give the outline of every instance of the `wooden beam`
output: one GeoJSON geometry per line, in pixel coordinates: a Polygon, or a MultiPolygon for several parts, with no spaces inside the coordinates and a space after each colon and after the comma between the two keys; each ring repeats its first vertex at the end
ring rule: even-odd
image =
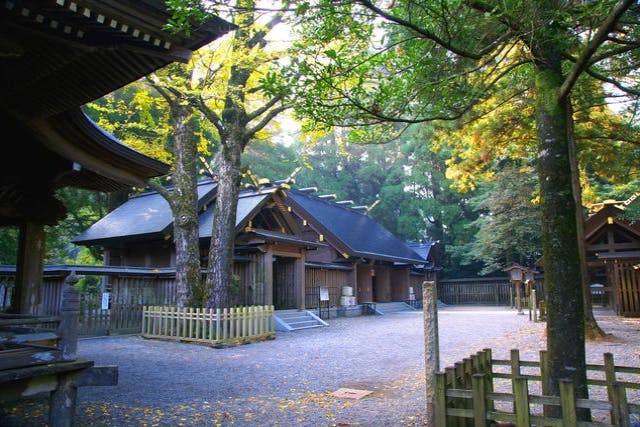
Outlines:
{"type": "Polygon", "coordinates": [[[294,265],[294,293],[296,301],[296,308],[303,310],[305,309],[305,269],[304,265],[305,261],[305,256],[301,253],[300,257],[295,260],[294,265]]]}
{"type": "Polygon", "coordinates": [[[264,305],[273,305],[273,254],[270,249],[269,247],[263,257],[264,261],[264,305]]]}
{"type": "Polygon", "coordinates": [[[45,233],[43,224],[31,222],[25,222],[20,226],[18,256],[16,268],[16,281],[13,299],[18,305],[11,307],[12,312],[24,314],[37,314],[38,306],[40,302],[41,281],[43,276],[44,265],[43,265],[45,250],[45,233]]]}

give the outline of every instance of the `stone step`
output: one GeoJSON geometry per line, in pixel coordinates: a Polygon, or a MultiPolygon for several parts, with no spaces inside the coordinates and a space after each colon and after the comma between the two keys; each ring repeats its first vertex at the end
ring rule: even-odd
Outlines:
{"type": "Polygon", "coordinates": [[[392,302],[388,303],[376,303],[376,311],[385,314],[407,311],[415,311],[415,309],[409,305],[403,302],[392,302]]]}
{"type": "Polygon", "coordinates": [[[282,331],[289,331],[317,327],[328,326],[328,324],[311,312],[304,310],[277,310],[274,314],[276,321],[276,329],[282,331]]]}
{"type": "Polygon", "coordinates": [[[324,326],[320,324],[314,319],[310,320],[301,320],[293,322],[287,322],[293,329],[297,329],[306,327],[317,326],[324,326]]]}

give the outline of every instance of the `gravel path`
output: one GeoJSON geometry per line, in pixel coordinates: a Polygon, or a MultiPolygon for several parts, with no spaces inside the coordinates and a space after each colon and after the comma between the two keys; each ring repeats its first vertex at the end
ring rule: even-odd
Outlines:
{"type": "MultiPolygon", "coordinates": [[[[404,312],[390,315],[329,319],[330,327],[279,333],[275,340],[222,349],[217,349],[199,345],[147,340],[135,336],[82,339],[79,344],[79,356],[95,360],[96,365],[117,365],[119,369],[119,385],[112,387],[84,387],[79,390],[78,425],[83,426],[233,426],[416,426],[422,424],[424,400],[422,313],[404,312]],[[360,400],[335,398],[331,393],[340,388],[367,390],[373,392],[360,400]]],[[[538,351],[545,347],[544,323],[531,323],[526,316],[517,316],[514,310],[500,307],[444,307],[439,310],[441,365],[448,366],[484,348],[492,347],[494,358],[508,358],[510,348],[520,348],[523,361],[537,359],[538,351]]],[[[601,313],[598,317],[601,327],[612,335],[588,344],[588,363],[601,363],[602,352],[614,353],[617,365],[638,366],[640,351],[640,319],[623,319],[601,313]]],[[[46,419],[47,405],[37,401],[0,408],[0,426],[42,426],[46,419]]]]}

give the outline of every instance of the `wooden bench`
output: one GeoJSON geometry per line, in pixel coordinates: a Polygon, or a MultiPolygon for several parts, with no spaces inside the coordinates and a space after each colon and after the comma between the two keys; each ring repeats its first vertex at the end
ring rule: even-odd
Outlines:
{"type": "Polygon", "coordinates": [[[49,427],[66,427],[74,425],[78,386],[95,386],[118,385],[118,366],[109,366],[95,367],[93,361],[77,358],[77,333],[78,325],[79,291],[73,286],[77,280],[72,273],[67,279],[63,292],[62,308],[59,316],[40,316],[0,313],[0,401],[9,401],[35,397],[49,392],[49,427]]]}

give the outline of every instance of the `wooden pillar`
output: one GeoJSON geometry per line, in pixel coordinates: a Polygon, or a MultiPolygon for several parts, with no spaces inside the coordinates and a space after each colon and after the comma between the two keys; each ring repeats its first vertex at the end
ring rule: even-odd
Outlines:
{"type": "Polygon", "coordinates": [[[305,256],[305,251],[303,250],[300,257],[295,259],[294,264],[294,293],[296,301],[296,308],[303,310],[305,309],[305,266],[304,266],[306,257],[305,256]]]}
{"type": "Polygon", "coordinates": [[[12,299],[12,306],[11,311],[15,313],[26,314],[38,314],[38,307],[41,302],[41,288],[43,273],[43,265],[45,250],[45,233],[43,224],[31,222],[25,222],[20,226],[19,239],[18,256],[16,270],[16,280],[14,293],[12,299]]]}
{"type": "Polygon", "coordinates": [[[516,293],[516,304],[517,314],[522,315],[524,315],[524,312],[522,311],[521,288],[521,281],[515,281],[516,293]]]}
{"type": "Polygon", "coordinates": [[[354,290],[354,294],[357,298],[357,303],[359,303],[360,299],[359,289],[358,284],[358,262],[356,262],[356,263],[352,265],[352,270],[349,272],[348,277],[348,281],[347,285],[352,286],[354,290]]]}
{"type": "Polygon", "coordinates": [[[438,330],[437,307],[437,292],[436,283],[432,281],[426,281],[422,283],[423,297],[424,348],[425,368],[426,390],[426,407],[425,426],[435,427],[435,402],[436,404],[435,382],[436,374],[439,369],[439,343],[438,330]]]}
{"type": "Polygon", "coordinates": [[[611,307],[617,315],[621,315],[621,298],[620,294],[621,282],[620,283],[621,276],[619,270],[620,266],[617,259],[613,259],[615,260],[607,262],[607,272],[608,286],[610,289],[610,295],[611,307]]]}
{"type": "Polygon", "coordinates": [[[270,247],[263,256],[264,266],[264,305],[273,305],[273,253],[270,247]]]}
{"type": "Polygon", "coordinates": [[[50,400],[49,426],[54,427],[69,427],[75,425],[75,416],[77,396],[77,388],[72,375],[61,375],[59,378],[59,386],[51,393],[50,400]]]}

